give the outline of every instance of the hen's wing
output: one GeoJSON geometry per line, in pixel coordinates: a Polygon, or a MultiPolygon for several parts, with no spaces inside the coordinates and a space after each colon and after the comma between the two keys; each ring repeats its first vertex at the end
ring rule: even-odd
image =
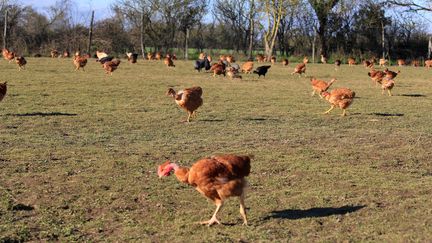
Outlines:
{"type": "Polygon", "coordinates": [[[351,91],[350,89],[344,88],[338,88],[340,89],[336,89],[331,92],[331,96],[338,100],[347,99],[351,99],[355,97],[355,92],[351,91]]]}
{"type": "Polygon", "coordinates": [[[187,88],[183,90],[183,93],[190,96],[197,96],[201,97],[202,95],[202,88],[198,86],[195,87],[187,88]]]}
{"type": "Polygon", "coordinates": [[[224,165],[228,172],[226,175],[229,178],[242,178],[248,176],[250,173],[251,166],[250,165],[250,157],[246,156],[226,155],[222,155],[220,156],[216,156],[210,157],[213,159],[224,165]]]}

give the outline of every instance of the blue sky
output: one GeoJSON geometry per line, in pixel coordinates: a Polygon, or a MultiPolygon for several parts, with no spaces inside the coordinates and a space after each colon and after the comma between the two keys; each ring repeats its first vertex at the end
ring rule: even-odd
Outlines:
{"type": "MultiPolygon", "coordinates": [[[[72,4],[72,11],[76,22],[89,22],[90,17],[91,13],[91,10],[95,10],[95,19],[98,20],[111,16],[110,6],[117,1],[113,0],[71,0],[72,4]]],[[[39,12],[45,12],[48,8],[56,3],[56,0],[21,0],[22,5],[31,6],[39,12]]]]}
{"type": "MultiPolygon", "coordinates": [[[[95,20],[101,20],[111,16],[112,14],[110,7],[113,3],[118,2],[115,0],[70,0],[72,3],[72,13],[75,23],[90,23],[91,10],[95,10],[95,20]]],[[[55,4],[57,0],[17,0],[24,5],[28,5],[34,7],[38,12],[46,13],[47,8],[55,4]]],[[[432,32],[432,13],[422,13],[423,17],[416,17],[422,22],[426,22],[426,27],[429,32],[432,32]]]]}

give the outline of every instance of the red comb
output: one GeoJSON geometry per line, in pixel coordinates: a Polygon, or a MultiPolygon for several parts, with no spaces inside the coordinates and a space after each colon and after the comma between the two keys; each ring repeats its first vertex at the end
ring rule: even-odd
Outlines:
{"type": "Polygon", "coordinates": [[[162,175],[163,172],[166,166],[171,163],[169,160],[167,161],[162,164],[158,166],[157,172],[159,176],[162,175]]]}

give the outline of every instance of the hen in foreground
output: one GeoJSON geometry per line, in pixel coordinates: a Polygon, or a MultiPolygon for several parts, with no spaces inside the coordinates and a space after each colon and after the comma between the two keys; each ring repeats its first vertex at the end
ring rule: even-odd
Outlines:
{"type": "Polygon", "coordinates": [[[158,174],[159,178],[170,175],[171,171],[173,171],[179,181],[190,185],[194,187],[203,195],[214,202],[216,206],[216,210],[211,219],[200,223],[210,226],[216,223],[220,225],[220,221],[217,218],[217,214],[223,205],[225,199],[236,196],[240,198],[240,213],[243,218],[243,225],[247,225],[246,207],[244,202],[245,196],[244,188],[246,187],[246,178],[250,173],[250,157],[246,156],[226,155],[221,155],[201,159],[194,163],[191,168],[182,167],[176,164],[168,161],[158,167],[158,174]]]}
{"type": "Polygon", "coordinates": [[[329,93],[330,92],[323,92],[323,94],[322,94],[327,101],[331,103],[331,108],[323,114],[327,114],[336,107],[340,107],[343,111],[342,116],[346,116],[346,110],[352,103],[355,96],[355,92],[347,88],[339,88],[333,90],[329,93]]]}
{"type": "Polygon", "coordinates": [[[196,116],[196,110],[202,105],[203,101],[201,97],[202,95],[202,88],[200,87],[191,87],[193,88],[189,88],[176,92],[173,88],[169,88],[166,95],[173,97],[175,101],[181,108],[185,109],[188,113],[188,115],[187,122],[191,122],[190,121],[191,116],[196,116]]]}

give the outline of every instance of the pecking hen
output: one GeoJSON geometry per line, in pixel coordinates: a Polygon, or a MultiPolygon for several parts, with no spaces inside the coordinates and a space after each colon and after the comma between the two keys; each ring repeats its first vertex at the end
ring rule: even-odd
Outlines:
{"type": "Polygon", "coordinates": [[[158,174],[159,178],[170,175],[172,170],[179,181],[190,185],[196,188],[201,194],[214,202],[216,206],[216,210],[211,219],[200,223],[210,226],[216,223],[220,224],[217,215],[225,200],[230,197],[240,197],[240,213],[243,219],[243,226],[248,224],[246,213],[245,198],[246,177],[251,173],[250,156],[224,155],[219,156],[214,156],[201,159],[194,163],[190,168],[182,167],[174,163],[167,161],[158,167],[158,174]]]}

